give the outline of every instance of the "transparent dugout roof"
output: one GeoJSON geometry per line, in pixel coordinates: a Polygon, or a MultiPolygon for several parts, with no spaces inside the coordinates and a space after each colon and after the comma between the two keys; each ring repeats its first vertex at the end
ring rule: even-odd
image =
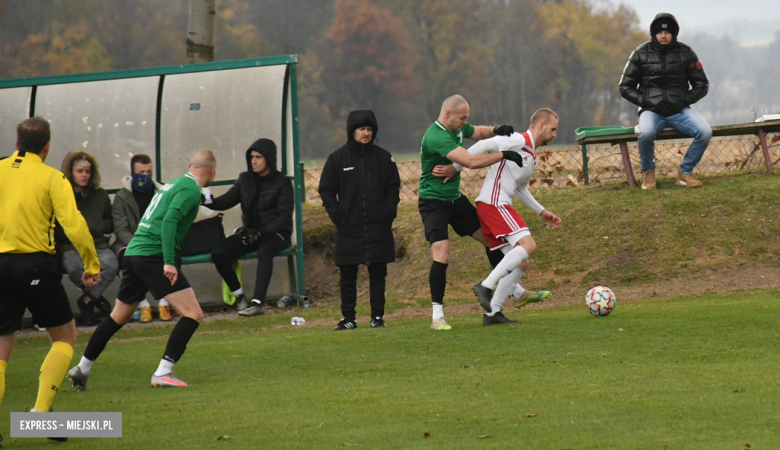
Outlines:
{"type": "Polygon", "coordinates": [[[248,68],[217,72],[205,72],[171,75],[165,77],[162,100],[161,121],[161,140],[162,180],[169,180],[185,173],[191,156],[197,149],[209,149],[214,151],[217,161],[217,180],[228,180],[237,178],[239,173],[247,170],[245,152],[256,139],[267,138],[275,141],[278,151],[278,167],[281,171],[282,151],[281,139],[285,66],[269,66],[258,68],[248,68]]]}
{"type": "Polygon", "coordinates": [[[121,179],[130,174],[129,161],[133,154],[146,153],[154,160],[156,150],[155,141],[156,108],[159,77],[147,77],[45,86],[38,87],[35,104],[35,114],[49,120],[51,125],[51,148],[46,163],[60,170],[64,157],[71,151],[84,150],[95,156],[99,164],[103,189],[121,189],[121,179]]]}
{"type": "Polygon", "coordinates": [[[29,116],[29,110],[30,96],[32,91],[32,87],[20,87],[22,88],[0,89],[0,134],[3,138],[0,146],[0,157],[5,157],[10,156],[15,152],[16,132],[16,128],[18,124],[29,116]]]}

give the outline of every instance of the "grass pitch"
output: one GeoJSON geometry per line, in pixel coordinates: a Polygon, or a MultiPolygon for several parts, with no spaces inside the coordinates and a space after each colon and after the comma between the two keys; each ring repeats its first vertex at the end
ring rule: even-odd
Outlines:
{"type": "MultiPolygon", "coordinates": [[[[621,304],[618,290],[618,307],[608,318],[591,317],[582,306],[526,309],[507,314],[520,324],[484,327],[478,314],[448,317],[454,328],[451,332],[431,332],[428,318],[391,321],[386,329],[371,329],[363,322],[358,330],[335,333],[322,326],[270,326],[261,318],[205,323],[196,334],[175,373],[193,385],[186,389],[150,389],[149,379],[159,360],[170,328],[120,331],[94,366],[87,392],[78,393],[65,382],[54,404],[57,411],[119,411],[123,413],[123,439],[73,439],[63,445],[40,439],[10,439],[8,427],[9,411],[22,411],[33,403],[37,387],[36,374],[49,345],[45,337],[19,339],[8,370],[6,396],[0,415],[0,428],[7,448],[279,448],[400,448],[685,449],[775,449],[780,439],[780,358],[777,319],[780,308],[780,294],[776,290],[678,298],[621,304]]],[[[82,335],[76,348],[77,362],[89,336],[82,335]]],[[[290,317],[275,316],[279,324],[290,317]]]]}

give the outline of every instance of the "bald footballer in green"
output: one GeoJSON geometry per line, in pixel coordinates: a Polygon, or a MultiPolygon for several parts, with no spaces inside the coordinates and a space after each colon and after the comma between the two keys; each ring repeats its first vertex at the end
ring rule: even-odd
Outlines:
{"type": "Polygon", "coordinates": [[[137,230],[126,251],[124,256],[152,256],[162,254],[164,258],[164,264],[176,266],[175,258],[180,251],[182,241],[197,215],[201,197],[200,186],[193,176],[189,173],[169,182],[157,191],[140,222],[137,230]]]}

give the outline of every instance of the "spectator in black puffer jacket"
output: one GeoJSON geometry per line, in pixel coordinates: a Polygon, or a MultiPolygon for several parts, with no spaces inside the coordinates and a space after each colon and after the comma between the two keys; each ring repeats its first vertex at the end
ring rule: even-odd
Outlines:
{"type": "Polygon", "coordinates": [[[679,168],[676,185],[687,187],[698,187],[702,184],[692,176],[693,169],[701,159],[712,135],[711,126],[690,106],[708,93],[708,80],[696,53],[687,45],[677,41],[679,26],[674,16],[665,12],[656,15],[650,26],[651,41],[642,44],[631,55],[619,83],[619,89],[622,96],[639,107],[638,143],[641,160],[641,169],[644,174],[643,189],[651,190],[656,188],[654,154],[654,141],[657,133],[667,127],[672,127],[684,134],[694,138],[679,168]]]}
{"type": "Polygon", "coordinates": [[[266,294],[273,272],[273,257],[289,246],[292,229],[292,216],[294,208],[294,191],[290,180],[277,169],[277,148],[274,142],[268,139],[259,139],[253,143],[246,152],[246,158],[248,171],[241,173],[229,191],[205,206],[213,210],[223,211],[240,204],[242,213],[243,231],[227,238],[212,250],[211,255],[217,269],[229,288],[237,297],[238,314],[242,316],[251,316],[263,313],[266,294]],[[238,258],[254,251],[258,252],[257,275],[253,298],[249,301],[243,291],[240,280],[232,267],[232,262],[238,258]]]}
{"type": "Polygon", "coordinates": [[[363,264],[368,266],[370,290],[370,301],[372,318],[370,326],[374,328],[386,326],[383,319],[385,303],[385,281],[387,273],[387,264],[395,260],[395,245],[392,230],[392,224],[396,216],[399,201],[400,179],[395,161],[389,152],[374,144],[378,130],[377,120],[371,110],[356,110],[349,114],[347,124],[347,143],[329,156],[323,169],[319,189],[323,204],[331,220],[336,226],[336,239],[335,258],[341,274],[340,282],[342,319],[333,330],[357,329],[355,306],[357,298],[356,285],[358,266],[363,264]]]}

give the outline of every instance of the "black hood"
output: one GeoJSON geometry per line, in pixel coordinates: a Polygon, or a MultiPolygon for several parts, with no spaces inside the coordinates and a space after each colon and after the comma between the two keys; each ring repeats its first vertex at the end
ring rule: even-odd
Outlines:
{"type": "Polygon", "coordinates": [[[659,13],[654,18],[650,26],[650,31],[651,41],[656,45],[662,47],[673,47],[677,42],[677,37],[679,33],[679,25],[676,19],[672,14],[666,13],[659,13]],[[663,46],[659,43],[656,37],[656,34],[664,30],[668,31],[672,34],[673,38],[669,45],[663,46]]]}
{"type": "Polygon", "coordinates": [[[367,145],[373,144],[377,137],[378,131],[378,126],[376,118],[372,110],[356,110],[349,113],[347,121],[347,143],[353,142],[356,143],[354,139],[354,131],[359,128],[367,126],[371,127],[373,131],[372,140],[367,145]]]}
{"type": "Polygon", "coordinates": [[[246,156],[247,168],[250,173],[253,173],[251,161],[251,151],[257,151],[265,158],[272,174],[278,172],[277,165],[277,149],[276,145],[272,140],[263,138],[255,141],[246,152],[246,156]]]}

